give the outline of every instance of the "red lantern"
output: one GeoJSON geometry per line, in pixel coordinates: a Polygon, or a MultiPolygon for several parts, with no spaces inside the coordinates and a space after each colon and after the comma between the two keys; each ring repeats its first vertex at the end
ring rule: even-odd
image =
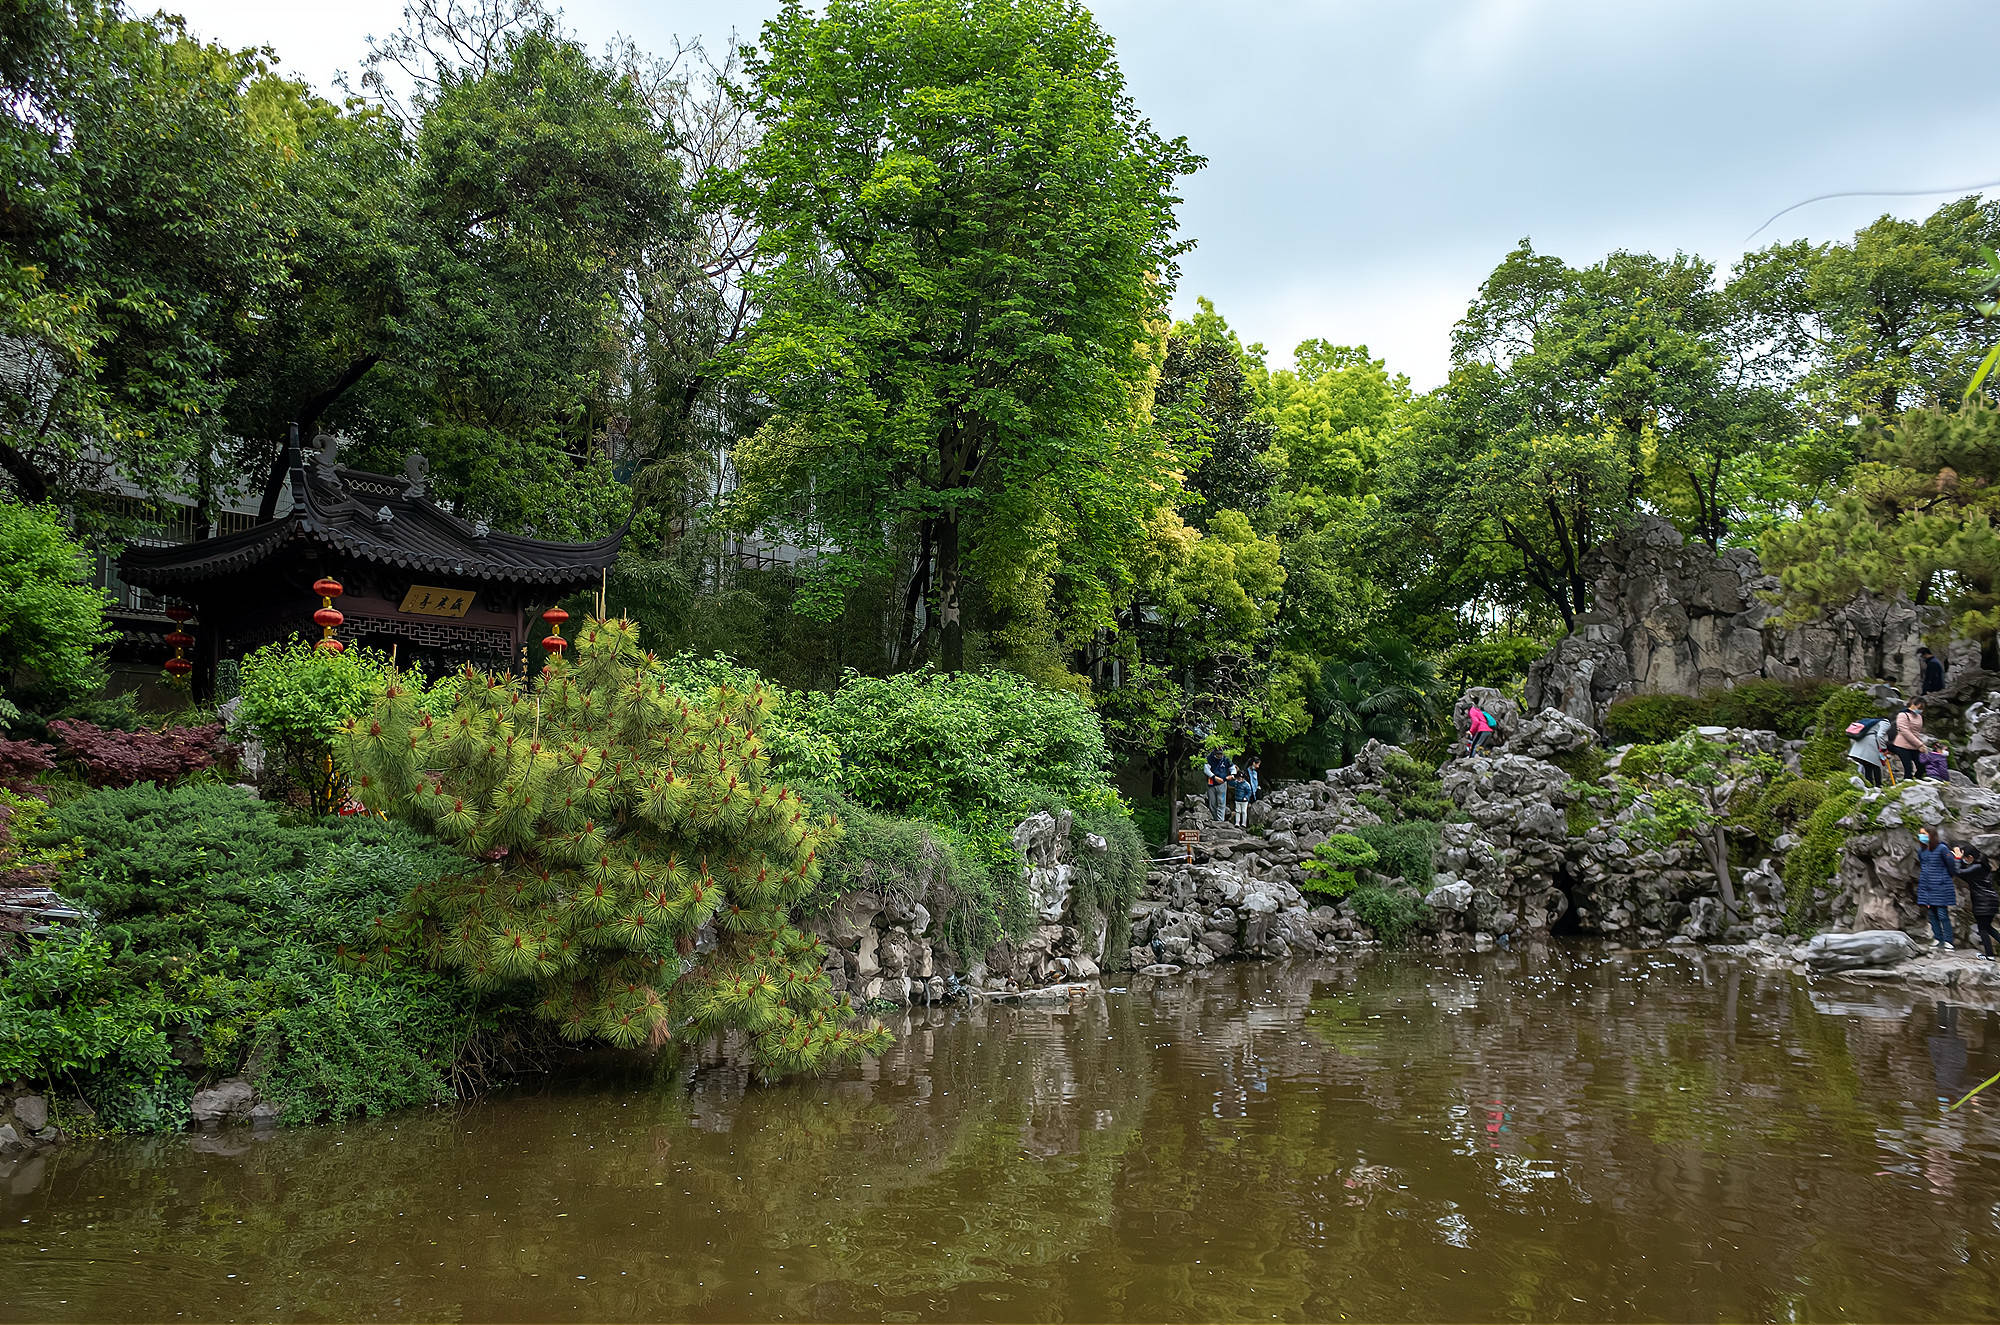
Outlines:
{"type": "Polygon", "coordinates": [[[567,647],[567,641],[561,637],[560,630],[562,623],[569,619],[569,614],[558,607],[552,607],[541,613],[541,618],[550,625],[551,634],[541,641],[544,648],[558,655],[567,647]]]}
{"type": "Polygon", "coordinates": [[[343,614],[333,607],[333,600],[344,592],[343,584],[329,577],[322,577],[314,582],[312,590],[322,597],[322,607],[314,612],[313,620],[323,628],[323,635],[315,646],[323,651],[335,653],[344,651],[344,646],[334,635],[335,630],[344,620],[343,614]]]}
{"type": "Polygon", "coordinates": [[[165,635],[164,641],[174,649],[174,655],[162,665],[171,683],[183,682],[193,669],[193,665],[185,657],[186,648],[194,642],[194,637],[180,627],[193,618],[195,612],[184,606],[176,605],[165,608],[165,615],[175,623],[175,629],[165,635]]]}

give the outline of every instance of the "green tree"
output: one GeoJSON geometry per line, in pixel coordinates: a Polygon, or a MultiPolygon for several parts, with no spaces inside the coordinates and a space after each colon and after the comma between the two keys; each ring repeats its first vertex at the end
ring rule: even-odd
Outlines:
{"type": "Polygon", "coordinates": [[[458,968],[475,987],[529,983],[539,995],[537,1010],[572,1038],[600,1037],[625,1047],[740,1029],[760,1069],[772,1075],[821,1068],[882,1047],[888,1034],[878,1027],[852,1027],[822,968],[823,946],[794,928],[789,910],[812,889],[834,821],[813,819],[796,791],[767,780],[768,755],[758,730],[767,697],[719,689],[699,706],[675,696],[627,620],[597,620],[579,630],[574,665],[559,655],[530,687],[509,676],[465,674],[450,714],[435,718],[404,687],[392,686],[371,714],[344,726],[340,754],[365,805],[425,827],[469,858],[467,872],[412,893],[400,934],[433,961],[458,968]]]}
{"type": "Polygon", "coordinates": [[[0,329],[12,339],[11,369],[0,384],[0,470],[27,501],[70,491],[87,477],[86,468],[108,459],[136,483],[159,492],[183,487],[218,442],[230,383],[227,348],[286,278],[280,240],[279,155],[254,131],[242,93],[263,67],[255,52],[231,51],[189,38],[177,18],[127,19],[116,2],[32,6],[43,38],[14,48],[0,110],[0,329]]]}
{"type": "Polygon", "coordinates": [[[1885,215],[1857,232],[1851,242],[1814,244],[1804,240],[1770,247],[1743,258],[1730,283],[1730,296],[1743,307],[1753,336],[1768,347],[1772,373],[1796,380],[1823,444],[1845,438],[1853,425],[1869,415],[1887,422],[1913,406],[1948,404],[1959,396],[1987,350],[1979,311],[1982,279],[1981,249],[2000,245],[2000,203],[1969,197],[1946,204],[1920,222],[1885,215]]]}
{"type": "Polygon", "coordinates": [[[1199,529],[1211,510],[1233,510],[1256,518],[1271,501],[1278,472],[1270,457],[1274,433],[1269,423],[1254,416],[1259,402],[1245,370],[1244,350],[1208,301],[1200,298],[1195,319],[1174,325],[1153,394],[1151,420],[1173,446],[1190,500],[1183,516],[1199,529]]]}
{"type": "Polygon", "coordinates": [[[1724,911],[1734,920],[1738,913],[1729,857],[1728,831],[1733,818],[1732,805],[1754,802],[1763,785],[1784,772],[1782,763],[1768,755],[1756,754],[1745,757],[1740,749],[1689,730],[1670,742],[1628,749],[1614,778],[1621,807],[1630,813],[1623,830],[1628,836],[1659,847],[1690,839],[1697,842],[1717,880],[1724,911]]]}
{"type": "Polygon", "coordinates": [[[1904,594],[1917,604],[1938,604],[1949,614],[1952,633],[1973,639],[2000,629],[2000,531],[1996,531],[1996,481],[2000,481],[2000,408],[1974,401],[1953,412],[1934,407],[1907,410],[1893,425],[1866,430],[1861,461],[1833,501],[1765,534],[1761,546],[1764,568],[1779,576],[1790,620],[1802,621],[1849,602],[1857,593],[1904,594]]]}
{"type": "Polygon", "coordinates": [[[1180,780],[1190,760],[1211,743],[1242,751],[1265,741],[1283,741],[1306,729],[1304,689],[1314,672],[1310,660],[1282,648],[1275,631],[1287,576],[1277,538],[1258,534],[1242,512],[1217,511],[1204,532],[1187,527],[1174,512],[1162,512],[1136,573],[1137,588],[1108,647],[1121,682],[1097,689],[1098,704],[1115,743],[1125,752],[1154,760],[1157,786],[1177,808],[1180,780]]]}
{"type": "Polygon", "coordinates": [[[117,635],[104,623],[105,594],[94,585],[93,567],[85,551],[70,538],[55,510],[0,499],[0,685],[12,695],[30,695],[56,706],[94,691],[104,680],[99,654],[117,635]]]}
{"type": "Polygon", "coordinates": [[[1003,618],[1054,599],[1071,635],[1106,622],[1128,552],[1166,479],[1163,454],[1137,416],[1153,334],[1177,270],[1173,181],[1201,164],[1181,140],[1161,140],[1132,107],[1107,38],[1076,0],[833,0],[820,15],[793,0],[768,22],[744,72],[765,135],[748,153],[729,200],[758,227],[767,265],[747,282],[762,314],[735,365],[774,405],[783,424],[738,453],[746,521],[798,528],[802,541],[835,549],[818,561],[820,601],[834,604],[860,577],[914,567],[910,603],[929,603],[944,667],[962,667],[967,576],[984,577],[1003,618]]]}

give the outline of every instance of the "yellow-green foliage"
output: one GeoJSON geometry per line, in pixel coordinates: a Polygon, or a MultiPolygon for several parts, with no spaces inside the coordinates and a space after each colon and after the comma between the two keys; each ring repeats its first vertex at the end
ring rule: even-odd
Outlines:
{"type": "Polygon", "coordinates": [[[414,891],[403,915],[385,925],[385,944],[411,943],[436,962],[459,968],[476,987],[530,981],[540,995],[537,1010],[569,1036],[633,1045],[736,1028],[746,1033],[759,1068],[771,1073],[818,1068],[886,1044],[886,1031],[851,1027],[821,968],[823,946],[792,926],[790,909],[812,890],[837,821],[814,816],[796,791],[767,780],[768,754],[759,730],[769,696],[718,687],[700,704],[674,693],[626,620],[588,621],[575,639],[575,663],[559,657],[528,687],[512,676],[465,673],[452,711],[434,717],[411,690],[393,684],[371,714],[343,726],[339,752],[364,805],[426,827],[467,858],[467,872],[414,891]],[[714,942],[697,953],[695,938],[706,930],[714,942]]]}
{"type": "Polygon", "coordinates": [[[1787,900],[1787,923],[1790,930],[1797,931],[1805,924],[1815,892],[1830,880],[1838,866],[1847,833],[1838,826],[1860,800],[1862,793],[1851,787],[1830,790],[1806,819],[1801,832],[1802,841],[1786,856],[1783,871],[1787,900]]]}

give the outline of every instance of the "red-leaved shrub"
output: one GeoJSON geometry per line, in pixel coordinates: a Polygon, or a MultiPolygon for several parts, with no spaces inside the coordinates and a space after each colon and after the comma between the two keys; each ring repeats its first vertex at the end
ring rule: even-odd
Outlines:
{"type": "Polygon", "coordinates": [[[164,786],[217,763],[225,747],[223,724],[218,723],[153,731],[106,730],[86,721],[58,720],[49,723],[49,732],[61,742],[60,759],[72,765],[86,782],[97,787],[124,787],[151,781],[164,786]]]}
{"type": "Polygon", "coordinates": [[[52,748],[44,744],[28,740],[0,739],[0,786],[19,794],[29,794],[31,782],[54,769],[56,765],[52,748]]]}

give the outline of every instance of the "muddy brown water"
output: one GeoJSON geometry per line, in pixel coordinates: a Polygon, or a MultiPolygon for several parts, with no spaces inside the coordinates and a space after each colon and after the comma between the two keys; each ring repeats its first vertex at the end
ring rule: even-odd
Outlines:
{"type": "Polygon", "coordinates": [[[1031,1320],[1994,1319],[2000,1312],[2000,1088],[1951,1115],[1940,1105],[2000,1069],[2000,1014],[1689,956],[1558,948],[1477,956],[1243,965],[1101,993],[1061,1009],[996,1005],[913,1016],[882,1060],[826,1080],[755,1089],[728,1066],[671,1075],[636,1070],[342,1127],[95,1143],[15,1163],[0,1181],[0,1317],[9,1320],[1031,1320]]]}

